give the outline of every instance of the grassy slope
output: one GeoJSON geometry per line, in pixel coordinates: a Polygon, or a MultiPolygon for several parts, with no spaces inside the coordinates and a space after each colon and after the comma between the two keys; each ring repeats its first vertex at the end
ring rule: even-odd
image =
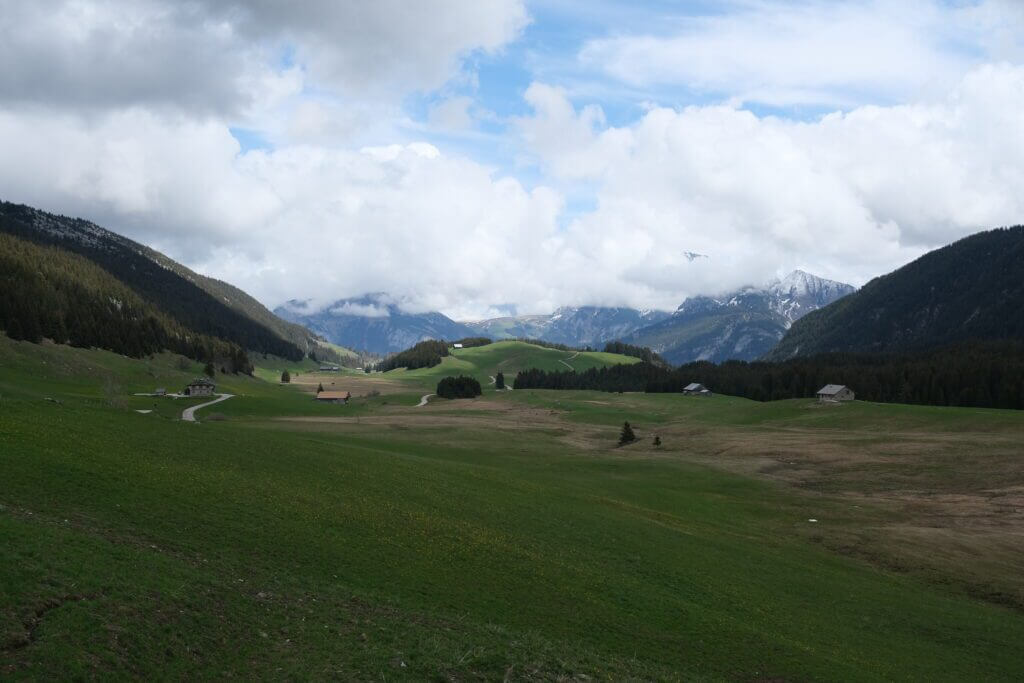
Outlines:
{"type": "MultiPolygon", "coordinates": [[[[828,499],[798,496],[776,486],[682,462],[567,446],[558,430],[481,428],[392,430],[362,424],[307,426],[258,420],[261,413],[310,405],[299,390],[241,378],[217,378],[240,397],[220,405],[252,418],[196,425],[134,414],[118,394],[189,377],[169,357],[137,362],[107,354],[0,342],[0,624],[0,673],[38,678],[101,675],[187,677],[273,672],[275,676],[354,678],[553,678],[581,673],[600,678],[975,679],[1019,679],[1022,614],[982,603],[831,553],[807,541],[807,517],[842,518],[850,513],[828,499]]],[[[638,421],[686,418],[709,425],[810,425],[825,430],[863,427],[880,418],[953,428],[1020,430],[1017,413],[861,405],[819,412],[798,401],[759,405],[742,399],[532,392],[507,393],[500,398],[559,410],[587,423],[614,425],[633,409],[638,421]]],[[[375,403],[349,407],[373,413],[375,403]]]]}
{"type": "Polygon", "coordinates": [[[518,371],[533,368],[556,371],[573,369],[579,370],[625,363],[629,364],[639,362],[638,359],[622,355],[599,352],[568,352],[515,341],[500,341],[485,346],[453,350],[451,355],[443,359],[441,365],[409,371],[400,369],[387,373],[388,377],[414,382],[431,389],[442,377],[461,374],[473,376],[485,387],[490,383],[490,377],[503,371],[507,385],[511,385],[518,371]]]}

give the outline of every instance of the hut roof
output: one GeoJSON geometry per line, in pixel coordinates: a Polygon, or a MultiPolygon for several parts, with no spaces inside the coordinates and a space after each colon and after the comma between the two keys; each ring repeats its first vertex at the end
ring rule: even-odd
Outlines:
{"type": "Polygon", "coordinates": [[[349,399],[351,395],[348,391],[326,391],[326,390],[318,393],[316,397],[319,400],[345,400],[349,399]]]}
{"type": "Polygon", "coordinates": [[[839,393],[843,390],[847,388],[845,385],[828,384],[822,388],[818,391],[818,395],[835,395],[839,393]]]}

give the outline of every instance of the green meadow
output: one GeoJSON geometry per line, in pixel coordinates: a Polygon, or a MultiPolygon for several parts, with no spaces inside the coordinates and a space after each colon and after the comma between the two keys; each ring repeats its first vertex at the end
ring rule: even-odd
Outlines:
{"type": "MultiPolygon", "coordinates": [[[[1019,413],[860,404],[829,411],[804,400],[764,404],[727,397],[486,390],[481,399],[416,405],[422,392],[451,370],[482,379],[502,370],[508,383],[525,363],[556,370],[570,354],[512,342],[458,351],[436,368],[379,375],[315,373],[300,365],[301,382],[280,386],[278,367],[265,367],[253,378],[217,376],[218,388],[236,397],[199,412],[200,424],[177,420],[185,401],[132,396],[159,386],[176,389],[201,370],[170,355],[140,361],[102,352],[0,340],[0,676],[11,679],[260,677],[371,680],[1021,680],[1024,604],[1021,552],[1007,539],[1021,530],[1012,512],[987,547],[993,563],[959,561],[959,538],[922,540],[931,555],[918,555],[904,530],[943,522],[897,505],[897,493],[954,491],[962,497],[1022,484],[1020,448],[1024,419],[1019,413]],[[347,406],[314,404],[311,385],[351,386],[354,400],[347,406]],[[617,429],[626,418],[636,425],[640,443],[617,449],[617,429]],[[664,448],[650,446],[652,434],[663,436],[664,448]]],[[[614,361],[603,354],[581,354],[567,362],[578,368],[614,361]]]]}

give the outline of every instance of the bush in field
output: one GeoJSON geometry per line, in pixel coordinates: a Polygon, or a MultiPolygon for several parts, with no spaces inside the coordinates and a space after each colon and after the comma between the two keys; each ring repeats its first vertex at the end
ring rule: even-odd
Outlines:
{"type": "Polygon", "coordinates": [[[464,376],[446,377],[439,382],[436,390],[436,394],[441,397],[449,399],[462,398],[473,398],[482,394],[481,384],[475,378],[464,376]]]}
{"type": "Polygon", "coordinates": [[[635,441],[636,437],[628,421],[625,421],[621,431],[618,443],[619,446],[625,445],[635,441]]]}
{"type": "Polygon", "coordinates": [[[495,378],[495,385],[497,390],[501,390],[505,389],[505,383],[504,376],[502,372],[498,372],[495,378]]]}
{"type": "Polygon", "coordinates": [[[290,383],[291,378],[290,374],[288,370],[284,370],[282,373],[280,382],[285,383],[290,383]]]}

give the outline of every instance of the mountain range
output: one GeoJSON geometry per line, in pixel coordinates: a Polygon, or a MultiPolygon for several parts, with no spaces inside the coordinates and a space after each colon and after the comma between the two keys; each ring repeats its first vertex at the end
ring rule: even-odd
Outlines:
{"type": "Polygon", "coordinates": [[[581,307],[561,307],[551,314],[504,317],[463,323],[477,334],[495,339],[522,338],[537,339],[576,347],[599,346],[608,341],[625,338],[637,330],[665,319],[670,315],[666,312],[653,310],[637,310],[632,308],[585,306],[581,307]]]}
{"type": "Polygon", "coordinates": [[[291,300],[274,309],[274,314],[286,320],[299,324],[341,346],[376,353],[391,353],[401,351],[427,339],[454,340],[475,335],[474,330],[437,312],[411,313],[404,311],[398,302],[385,293],[372,293],[360,297],[338,300],[326,306],[316,307],[306,300],[291,300]]]}
{"type": "Polygon", "coordinates": [[[457,322],[437,312],[411,313],[402,310],[401,304],[382,292],[338,301],[317,308],[308,301],[292,300],[274,310],[275,315],[303,326],[337,344],[379,353],[397,352],[425,339],[457,339],[479,335],[494,339],[529,338],[576,347],[600,347],[609,341],[621,340],[651,348],[674,364],[695,360],[756,359],[770,350],[795,320],[854,291],[851,286],[796,271],[785,278],[761,287],[747,287],[720,297],[694,297],[686,300],[675,312],[599,306],[563,307],[548,315],[507,316],[484,320],[457,322]]]}
{"type": "Polygon", "coordinates": [[[293,300],[271,312],[238,287],[196,273],[160,253],[85,220],[56,215],[22,205],[0,202],[0,237],[4,238],[0,272],[0,327],[13,337],[36,340],[46,337],[62,342],[99,347],[138,356],[165,349],[243,370],[250,366],[244,355],[254,352],[297,360],[312,352],[325,359],[338,355],[326,343],[378,353],[398,352],[424,339],[455,340],[472,336],[533,338],[574,347],[598,347],[615,340],[650,348],[675,365],[695,360],[779,360],[827,352],[916,352],[972,340],[1024,340],[1024,226],[982,232],[934,251],[889,274],[873,280],[861,290],[799,271],[760,287],[745,287],[725,295],[688,297],[673,313],[617,307],[563,307],[548,315],[514,316],[458,323],[437,312],[410,313],[395,299],[382,293],[338,300],[321,309],[308,301],[293,300]]]}
{"type": "Polygon", "coordinates": [[[674,365],[697,360],[719,362],[730,359],[754,360],[771,351],[795,321],[854,292],[854,287],[797,270],[785,277],[761,287],[749,287],[718,297],[699,296],[688,298],[666,319],[635,331],[623,339],[629,343],[650,348],[674,365]]]}

